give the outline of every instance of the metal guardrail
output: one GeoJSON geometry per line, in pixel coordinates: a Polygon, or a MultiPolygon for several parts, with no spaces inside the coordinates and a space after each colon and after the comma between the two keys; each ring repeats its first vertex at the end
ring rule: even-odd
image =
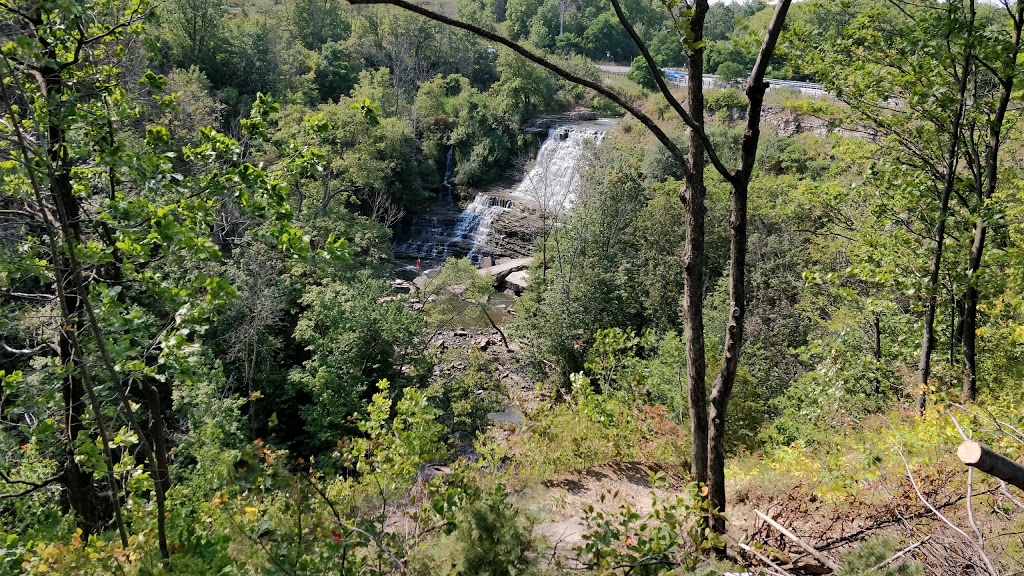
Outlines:
{"type": "MultiPolygon", "coordinates": [[[[798,90],[803,93],[818,95],[822,95],[828,93],[823,85],[815,83],[799,81],[765,78],[771,87],[784,87],[798,90]]],[[[676,68],[665,68],[663,70],[667,79],[671,82],[685,86],[690,82],[686,71],[676,68]]],[[[717,75],[709,74],[703,75],[703,85],[708,87],[723,86],[727,84],[719,79],[717,75]]]]}
{"type": "MultiPolygon", "coordinates": [[[[829,94],[823,85],[809,82],[766,78],[769,83],[769,89],[776,88],[787,88],[797,90],[805,95],[824,96],[829,94]]],[[[688,74],[685,70],[678,68],[664,68],[663,71],[667,80],[671,83],[681,86],[686,86],[689,82],[688,74]]],[[[726,82],[722,81],[716,74],[705,74],[703,78],[703,87],[718,87],[727,86],[726,82]]],[[[609,74],[624,75],[629,71],[629,67],[621,66],[599,65],[598,68],[603,72],[609,74]]]]}

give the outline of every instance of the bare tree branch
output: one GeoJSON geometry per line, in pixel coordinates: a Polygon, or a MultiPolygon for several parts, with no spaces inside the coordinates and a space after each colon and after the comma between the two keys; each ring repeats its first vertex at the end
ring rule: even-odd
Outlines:
{"type": "Polygon", "coordinates": [[[812,556],[826,566],[836,572],[839,567],[837,563],[827,556],[820,552],[777,522],[759,510],[754,511],[759,517],[810,554],[812,556]]]}
{"type": "Polygon", "coordinates": [[[922,540],[903,549],[892,556],[867,570],[864,574],[869,574],[888,565],[911,552],[929,541],[932,537],[928,536],[922,540]]]}
{"type": "Polygon", "coordinates": [[[6,295],[8,296],[20,298],[37,300],[50,301],[56,299],[56,295],[44,294],[27,293],[13,292],[7,292],[6,295]]]}
{"type": "MultiPolygon", "coordinates": [[[[628,34],[646,62],[662,95],[670,106],[674,109],[687,126],[693,130],[704,145],[705,151],[716,170],[729,182],[733,178],[733,174],[719,158],[701,123],[697,122],[681,105],[671,92],[664,79],[659,67],[645,44],[626,17],[621,7],[619,0],[610,0],[619,21],[628,34]]],[[[684,174],[692,168],[684,162],[682,166],[684,174]]],[[[695,81],[691,77],[690,82],[695,81]]]]}
{"type": "Polygon", "coordinates": [[[746,130],[741,143],[742,159],[738,176],[749,180],[756,158],[756,153],[759,141],[761,112],[765,93],[768,87],[765,77],[771,58],[774,54],[777,43],[782,31],[791,0],[782,0],[777,4],[754,66],[748,79],[746,90],[748,101],[747,121],[746,130]]]}
{"type": "Polygon", "coordinates": [[[996,571],[984,549],[961,529],[953,523],[934,506],[923,494],[911,470],[910,465],[901,447],[897,446],[897,449],[903,462],[909,480],[918,498],[937,518],[957,533],[974,548],[977,553],[984,563],[988,573],[994,576],[998,576],[998,572],[996,571]]]}
{"type": "Polygon", "coordinates": [[[789,572],[779,566],[769,558],[746,544],[739,542],[738,545],[741,549],[751,554],[759,560],[765,563],[775,570],[772,574],[776,576],[792,576],[789,572]]]}
{"type": "Polygon", "coordinates": [[[5,494],[0,494],[0,500],[17,498],[25,496],[47,487],[57,482],[62,478],[62,474],[59,473],[49,478],[39,482],[35,482],[15,479],[12,478],[4,472],[0,471],[0,479],[9,484],[15,484],[27,486],[29,487],[21,492],[5,494]]]}
{"type": "Polygon", "coordinates": [[[46,349],[48,345],[44,344],[39,345],[33,348],[23,349],[16,349],[12,348],[6,344],[2,344],[4,351],[10,354],[28,356],[37,354],[42,351],[46,349]]]}

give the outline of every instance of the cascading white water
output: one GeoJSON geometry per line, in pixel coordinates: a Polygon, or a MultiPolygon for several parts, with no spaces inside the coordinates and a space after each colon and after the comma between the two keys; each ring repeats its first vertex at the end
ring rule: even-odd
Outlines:
{"type": "MultiPolygon", "coordinates": [[[[432,260],[441,260],[451,257],[467,257],[475,264],[491,254],[490,235],[495,222],[502,214],[516,209],[520,202],[491,194],[478,194],[464,210],[457,212],[452,197],[452,176],[454,168],[454,150],[449,150],[441,196],[436,208],[431,213],[414,218],[409,231],[409,240],[394,247],[394,253],[401,257],[432,260]]],[[[511,195],[524,198],[524,203],[533,202],[546,211],[562,212],[569,209],[574,203],[579,185],[581,165],[589,143],[599,143],[615,122],[610,120],[593,121],[558,125],[550,130],[540,149],[534,166],[511,195]]]]}
{"type": "Polygon", "coordinates": [[[614,121],[600,120],[591,122],[560,125],[550,129],[547,139],[543,142],[534,165],[516,189],[515,194],[532,200],[543,210],[550,213],[558,213],[566,211],[574,204],[581,181],[581,164],[590,143],[599,144],[609,129],[614,126],[614,121]]]}
{"type": "Polygon", "coordinates": [[[503,212],[513,209],[514,205],[513,201],[479,193],[468,206],[456,215],[424,216],[419,223],[413,226],[411,239],[395,248],[395,254],[399,255],[441,260],[451,257],[467,257],[476,264],[486,253],[487,241],[494,222],[503,212]]]}
{"type": "Polygon", "coordinates": [[[483,194],[478,194],[470,205],[459,216],[453,235],[457,241],[464,241],[471,246],[467,256],[473,263],[478,263],[483,254],[494,222],[500,214],[511,209],[513,205],[511,201],[503,200],[483,194]]]}
{"type": "Polygon", "coordinates": [[[445,173],[443,178],[442,187],[445,196],[449,201],[453,200],[453,190],[454,188],[452,179],[454,171],[455,161],[455,152],[454,147],[450,147],[448,153],[447,152],[445,173]]]}

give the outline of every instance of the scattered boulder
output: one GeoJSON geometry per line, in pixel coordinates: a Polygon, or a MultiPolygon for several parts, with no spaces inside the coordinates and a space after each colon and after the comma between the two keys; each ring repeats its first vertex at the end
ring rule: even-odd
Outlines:
{"type": "Polygon", "coordinates": [[[513,407],[507,407],[501,412],[489,413],[487,416],[490,420],[496,424],[506,424],[516,426],[522,426],[524,422],[524,416],[520,411],[513,407]]]}
{"type": "Polygon", "coordinates": [[[526,270],[520,270],[509,274],[504,280],[504,283],[507,289],[510,289],[517,295],[521,294],[527,288],[529,281],[529,272],[526,270]]]}
{"type": "Polygon", "coordinates": [[[417,285],[409,281],[398,279],[392,280],[392,289],[395,294],[410,294],[417,291],[418,289],[417,285]]]}
{"type": "Polygon", "coordinates": [[[448,476],[452,474],[452,469],[448,466],[437,464],[428,464],[421,467],[418,473],[418,480],[422,482],[426,482],[437,476],[448,476]]]}

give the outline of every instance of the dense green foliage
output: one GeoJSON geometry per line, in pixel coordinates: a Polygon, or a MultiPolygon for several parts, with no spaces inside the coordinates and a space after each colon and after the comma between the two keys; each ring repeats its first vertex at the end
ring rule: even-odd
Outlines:
{"type": "MultiPolygon", "coordinates": [[[[450,157],[456,191],[492,185],[537,147],[530,121],[581,106],[606,114],[616,107],[502,47],[390,7],[351,7],[336,0],[224,0],[0,2],[0,574],[365,574],[538,575],[575,569],[596,574],[698,573],[723,539],[710,528],[723,511],[710,509],[706,487],[662,472],[688,469],[689,410],[684,312],[684,171],[638,122],[625,118],[586,158],[572,212],[545,215],[526,292],[497,306],[496,280],[466,260],[449,259],[406,296],[396,291],[390,242],[407,215],[437,200],[450,157]],[[528,492],[592,481],[606,465],[656,469],[649,509],[591,503],[573,551],[538,536],[550,510],[533,508],[528,492]]],[[[782,90],[770,91],[748,196],[745,334],[725,440],[737,480],[769,486],[782,467],[799,479],[796,490],[839,510],[885,472],[936,468],[937,447],[959,441],[960,422],[943,419],[958,396],[963,426],[1014,458],[1024,372],[1024,270],[1021,141],[1021,3],[1004,10],[962,1],[901,6],[817,0],[794,6],[769,75],[822,81],[833,96],[810,100],[782,90]],[[915,376],[922,351],[933,362],[922,383],[915,376]],[[930,400],[923,415],[910,409],[914,397],[930,400]]],[[[543,53],[574,73],[640,100],[657,89],[654,75],[609,5],[588,0],[464,1],[444,6],[451,13],[543,53]],[[632,63],[627,79],[602,76],[592,61],[632,63]]],[[[623,9],[662,67],[685,65],[687,50],[703,49],[706,68],[734,87],[708,92],[704,123],[718,159],[739,163],[749,97],[736,87],[753,67],[772,10],[756,3],[710,5],[700,47],[679,33],[690,15],[676,3],[626,0],[623,9]]],[[[708,167],[702,297],[708,366],[716,365],[730,318],[728,287],[732,187],[708,167]]],[[[883,563],[909,542],[882,537],[843,550],[837,574],[920,574],[916,561],[883,563]]],[[[685,128],[657,95],[639,103],[685,151],[685,128]]],[[[1005,500],[993,503],[1002,518],[1019,512],[1005,500]]]]}

